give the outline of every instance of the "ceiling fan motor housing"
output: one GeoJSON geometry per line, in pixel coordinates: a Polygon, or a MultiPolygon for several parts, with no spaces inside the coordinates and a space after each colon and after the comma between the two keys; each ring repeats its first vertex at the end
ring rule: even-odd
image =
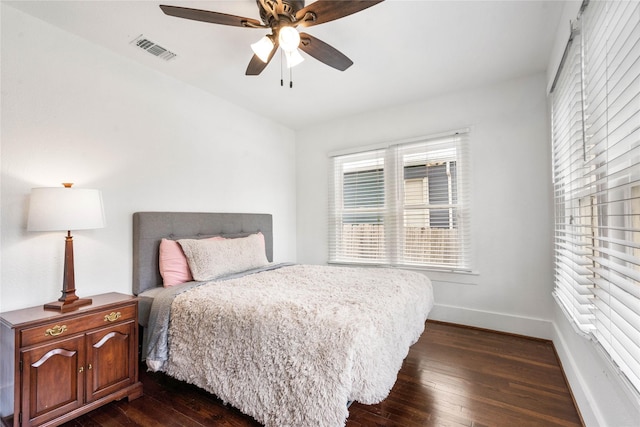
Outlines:
{"type": "Polygon", "coordinates": [[[279,2],[274,0],[256,0],[259,10],[261,20],[266,25],[270,27],[277,27],[277,21],[270,10],[265,9],[265,5],[276,11],[278,15],[283,16],[290,22],[294,23],[296,13],[305,6],[305,0],[280,0],[279,2]]]}

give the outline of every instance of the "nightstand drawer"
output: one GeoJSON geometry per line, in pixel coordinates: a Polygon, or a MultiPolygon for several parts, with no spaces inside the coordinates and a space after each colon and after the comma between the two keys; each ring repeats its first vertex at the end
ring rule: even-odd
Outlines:
{"type": "Polygon", "coordinates": [[[90,329],[106,325],[118,323],[136,318],[136,306],[133,304],[89,314],[83,316],[77,317],[22,330],[21,333],[21,346],[24,347],[49,341],[61,337],[70,336],[77,333],[81,333],[90,329]]]}

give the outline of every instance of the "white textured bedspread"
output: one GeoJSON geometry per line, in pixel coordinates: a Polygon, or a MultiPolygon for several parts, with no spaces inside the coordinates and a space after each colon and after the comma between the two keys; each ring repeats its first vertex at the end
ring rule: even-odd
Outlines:
{"type": "Polygon", "coordinates": [[[177,296],[172,304],[169,337],[170,354],[164,370],[173,377],[189,382],[209,391],[269,427],[296,426],[343,426],[348,416],[347,401],[355,400],[368,405],[379,402],[388,395],[411,345],[420,337],[433,302],[431,282],[424,274],[401,270],[378,268],[350,268],[304,265],[295,265],[222,282],[213,282],[187,291],[177,296]]]}

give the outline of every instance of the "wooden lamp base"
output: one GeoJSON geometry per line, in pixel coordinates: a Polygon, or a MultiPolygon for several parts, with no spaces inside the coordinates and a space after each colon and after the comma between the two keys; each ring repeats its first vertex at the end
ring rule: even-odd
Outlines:
{"type": "Polygon", "coordinates": [[[63,313],[75,310],[81,307],[92,303],[92,299],[86,298],[80,298],[76,295],[74,271],[73,244],[73,239],[69,230],[65,239],[65,258],[62,296],[56,301],[44,305],[44,310],[55,310],[63,313]]]}
{"type": "Polygon", "coordinates": [[[45,304],[44,307],[45,310],[53,310],[58,311],[63,313],[75,310],[82,306],[88,305],[92,304],[92,299],[88,298],[78,298],[72,302],[56,301],[49,303],[45,304]]]}

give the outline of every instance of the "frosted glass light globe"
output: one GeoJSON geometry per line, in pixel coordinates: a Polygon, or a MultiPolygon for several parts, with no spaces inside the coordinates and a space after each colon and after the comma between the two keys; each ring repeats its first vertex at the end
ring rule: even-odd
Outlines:
{"type": "Polygon", "coordinates": [[[274,46],[273,42],[270,37],[264,36],[257,42],[250,45],[253,51],[263,62],[267,62],[272,51],[274,46]]]}
{"type": "Polygon", "coordinates": [[[300,43],[300,36],[297,30],[293,27],[285,26],[279,30],[279,43],[282,49],[286,52],[291,52],[297,49],[300,43]]]}

